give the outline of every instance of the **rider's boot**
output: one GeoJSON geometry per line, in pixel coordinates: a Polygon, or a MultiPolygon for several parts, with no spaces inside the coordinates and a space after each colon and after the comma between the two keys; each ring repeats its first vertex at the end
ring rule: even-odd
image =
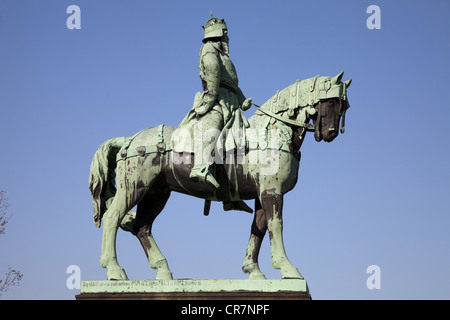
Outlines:
{"type": "Polygon", "coordinates": [[[200,182],[205,184],[208,185],[214,189],[218,189],[220,186],[219,184],[214,177],[210,170],[211,163],[210,163],[206,165],[199,164],[195,164],[192,170],[191,171],[189,178],[194,181],[200,182]]]}

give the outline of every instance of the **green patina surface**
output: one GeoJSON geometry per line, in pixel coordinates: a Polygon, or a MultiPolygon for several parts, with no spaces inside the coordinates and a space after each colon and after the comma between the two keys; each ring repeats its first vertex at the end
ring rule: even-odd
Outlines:
{"type": "Polygon", "coordinates": [[[195,95],[193,106],[178,127],[161,125],[143,130],[131,137],[117,137],[104,142],[94,156],[89,177],[89,186],[94,206],[94,222],[99,228],[102,218],[104,223],[100,265],[108,270],[108,279],[117,281],[85,281],[82,285],[82,293],[106,292],[184,292],[245,290],[267,292],[293,290],[307,292],[307,285],[299,271],[288,261],[283,242],[283,195],[293,189],[298,179],[300,149],[307,131],[314,131],[314,140],[332,142],[340,132],[344,133],[346,111],[349,107],[347,92],[351,80],[342,82],[343,72],[333,77],[317,76],[296,82],[284,89],[279,90],[248,119],[243,114],[254,103],[240,89],[236,69],[230,58],[228,29],[224,20],[211,16],[204,26],[203,44],[199,56],[199,71],[203,90],[195,95]],[[249,280],[172,280],[172,274],[152,235],[153,222],[163,209],[172,191],[188,194],[207,200],[204,213],[209,211],[210,201],[223,201],[225,210],[253,211],[242,200],[255,200],[255,216],[242,270],[249,275],[249,280]],[[137,236],[144,249],[151,267],[157,270],[156,281],[128,281],[125,272],[117,260],[116,237],[119,226],[137,236]],[[284,280],[266,280],[258,265],[259,248],[267,230],[270,239],[272,266],[280,271],[284,280]],[[130,211],[137,205],[137,213],[130,211]]]}
{"type": "Polygon", "coordinates": [[[305,280],[299,279],[285,279],[263,280],[233,279],[208,280],[202,279],[199,280],[187,279],[181,280],[146,280],[100,281],[83,281],[81,284],[81,293],[129,293],[176,292],[220,292],[247,291],[270,292],[286,291],[301,292],[308,292],[308,288],[305,280]]]}

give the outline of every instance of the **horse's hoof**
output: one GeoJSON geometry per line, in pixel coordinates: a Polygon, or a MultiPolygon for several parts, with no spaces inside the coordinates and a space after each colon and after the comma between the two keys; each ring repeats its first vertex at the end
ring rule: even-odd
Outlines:
{"type": "Polygon", "coordinates": [[[285,270],[281,269],[282,277],[282,279],[299,279],[303,280],[304,279],[302,275],[300,273],[297,268],[293,267],[292,267],[287,270],[285,270]]]}
{"type": "Polygon", "coordinates": [[[260,272],[254,272],[250,274],[248,279],[251,280],[265,280],[266,278],[264,274],[260,272]]]}
{"type": "Polygon", "coordinates": [[[163,259],[158,261],[153,264],[151,264],[151,267],[157,270],[156,276],[155,279],[158,280],[172,280],[173,278],[172,274],[170,270],[166,259],[163,259]]]}
{"type": "Polygon", "coordinates": [[[155,278],[157,280],[173,280],[173,277],[171,272],[169,271],[158,271],[155,278]]]}
{"type": "Polygon", "coordinates": [[[116,269],[108,270],[107,274],[108,280],[128,280],[128,278],[123,268],[118,268],[120,269],[116,269]]]}
{"type": "Polygon", "coordinates": [[[265,275],[261,272],[257,263],[251,263],[242,267],[243,272],[249,274],[249,280],[262,280],[266,279],[265,275]]]}

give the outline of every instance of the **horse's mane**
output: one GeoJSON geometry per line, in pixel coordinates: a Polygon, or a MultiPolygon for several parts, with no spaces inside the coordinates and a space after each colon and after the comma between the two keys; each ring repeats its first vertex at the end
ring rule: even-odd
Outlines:
{"type": "MultiPolygon", "coordinates": [[[[291,117],[294,113],[295,109],[299,107],[314,106],[321,99],[332,97],[340,97],[345,94],[345,87],[341,81],[343,72],[334,77],[322,76],[318,75],[312,78],[301,80],[297,80],[296,82],[282,90],[278,90],[273,96],[264,103],[261,107],[263,109],[277,114],[285,112],[291,117]]],[[[351,80],[344,83],[348,87],[350,84],[351,80]]]]}
{"type": "Polygon", "coordinates": [[[277,114],[282,113],[287,111],[289,115],[293,114],[295,109],[299,107],[305,107],[309,105],[312,106],[317,102],[314,94],[315,90],[314,91],[315,84],[319,78],[325,78],[323,77],[318,76],[303,80],[297,80],[296,82],[282,90],[278,90],[273,96],[264,103],[261,107],[263,109],[277,114]]]}

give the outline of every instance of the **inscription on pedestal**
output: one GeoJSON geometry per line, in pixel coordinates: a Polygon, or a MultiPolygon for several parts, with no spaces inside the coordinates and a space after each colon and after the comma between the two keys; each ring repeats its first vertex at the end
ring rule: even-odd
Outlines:
{"type": "Polygon", "coordinates": [[[295,279],[269,280],[238,280],[136,280],[114,281],[83,281],[81,285],[81,293],[75,298],[80,299],[149,299],[153,300],[166,299],[279,299],[310,299],[308,288],[305,280],[295,279]]]}

